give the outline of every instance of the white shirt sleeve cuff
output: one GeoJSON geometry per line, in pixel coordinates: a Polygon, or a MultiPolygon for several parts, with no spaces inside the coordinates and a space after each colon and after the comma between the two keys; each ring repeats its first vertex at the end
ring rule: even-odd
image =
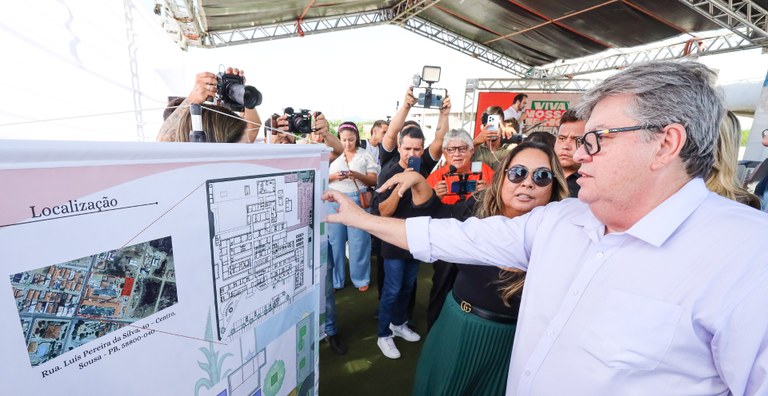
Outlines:
{"type": "Polygon", "coordinates": [[[406,219],[406,236],[410,252],[414,257],[414,258],[423,262],[432,262],[436,260],[431,258],[431,250],[429,240],[429,226],[431,219],[430,217],[414,217],[406,219]]]}

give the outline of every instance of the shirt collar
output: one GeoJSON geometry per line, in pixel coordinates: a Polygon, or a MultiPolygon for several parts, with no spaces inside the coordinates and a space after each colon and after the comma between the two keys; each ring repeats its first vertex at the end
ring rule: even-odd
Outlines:
{"type": "Polygon", "coordinates": [[[604,232],[604,225],[592,214],[587,205],[582,202],[578,202],[581,204],[588,207],[579,214],[573,217],[571,221],[574,225],[581,226],[593,242],[599,241],[604,232]]]}
{"type": "MultiPolygon", "coordinates": [[[[657,247],[661,246],[693,212],[706,198],[709,193],[702,178],[694,178],[687,183],[679,190],[655,208],[631,227],[625,233],[657,247]]],[[[574,217],[571,221],[574,225],[581,226],[593,241],[599,240],[604,233],[605,226],[592,213],[590,209],[574,217]]]]}
{"type": "Polygon", "coordinates": [[[679,227],[707,197],[710,193],[702,178],[694,178],[687,183],[678,191],[655,208],[629,229],[626,233],[657,247],[661,246],[679,227]]]}

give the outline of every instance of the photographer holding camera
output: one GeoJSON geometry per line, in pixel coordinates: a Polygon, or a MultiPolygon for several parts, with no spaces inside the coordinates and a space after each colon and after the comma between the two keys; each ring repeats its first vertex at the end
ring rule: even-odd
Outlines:
{"type": "Polygon", "coordinates": [[[265,134],[272,137],[268,140],[274,144],[290,144],[294,143],[301,144],[324,144],[332,149],[331,160],[332,161],[341,156],[344,150],[341,142],[338,137],[330,133],[328,123],[324,115],[320,111],[315,112],[313,117],[311,111],[303,109],[296,113],[291,107],[287,107],[284,111],[282,117],[274,113],[265,127],[265,134]]]}
{"type": "MultiPolygon", "coordinates": [[[[165,142],[174,141],[188,141],[188,139],[181,140],[179,129],[183,120],[190,118],[189,106],[193,104],[202,104],[215,99],[229,107],[230,111],[242,111],[241,118],[246,121],[245,135],[243,139],[244,144],[254,142],[261,126],[261,119],[255,108],[261,101],[261,94],[253,87],[244,85],[245,81],[244,71],[229,66],[224,73],[215,74],[206,71],[196,74],[194,87],[190,93],[164,122],[157,136],[157,141],[165,142]]],[[[210,111],[203,111],[204,121],[210,111]]],[[[227,114],[232,116],[236,114],[227,114]]]]}
{"type": "Polygon", "coordinates": [[[445,204],[452,204],[464,200],[467,196],[475,191],[484,189],[493,176],[494,172],[487,164],[479,162],[481,169],[472,169],[472,159],[474,151],[473,141],[470,135],[462,129],[452,129],[445,136],[442,150],[446,161],[445,165],[437,169],[428,176],[426,180],[435,191],[439,199],[445,204]]]}

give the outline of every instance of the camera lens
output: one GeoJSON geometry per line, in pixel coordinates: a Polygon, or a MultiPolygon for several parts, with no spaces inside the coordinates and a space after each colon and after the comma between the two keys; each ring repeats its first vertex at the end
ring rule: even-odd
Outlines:
{"type": "Polygon", "coordinates": [[[311,131],[311,123],[309,119],[302,117],[300,118],[296,118],[295,121],[295,125],[297,130],[301,133],[310,133],[311,131]]]}
{"type": "Polygon", "coordinates": [[[228,84],[227,91],[228,97],[245,107],[251,109],[261,104],[262,96],[260,92],[254,87],[241,84],[228,84]]]}

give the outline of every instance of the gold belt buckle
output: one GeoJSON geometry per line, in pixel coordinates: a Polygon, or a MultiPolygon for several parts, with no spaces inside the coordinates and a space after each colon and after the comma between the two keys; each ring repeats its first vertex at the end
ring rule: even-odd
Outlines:
{"type": "Polygon", "coordinates": [[[462,300],[460,304],[460,306],[461,310],[467,313],[470,313],[472,309],[472,308],[471,304],[467,302],[462,300]]]}

